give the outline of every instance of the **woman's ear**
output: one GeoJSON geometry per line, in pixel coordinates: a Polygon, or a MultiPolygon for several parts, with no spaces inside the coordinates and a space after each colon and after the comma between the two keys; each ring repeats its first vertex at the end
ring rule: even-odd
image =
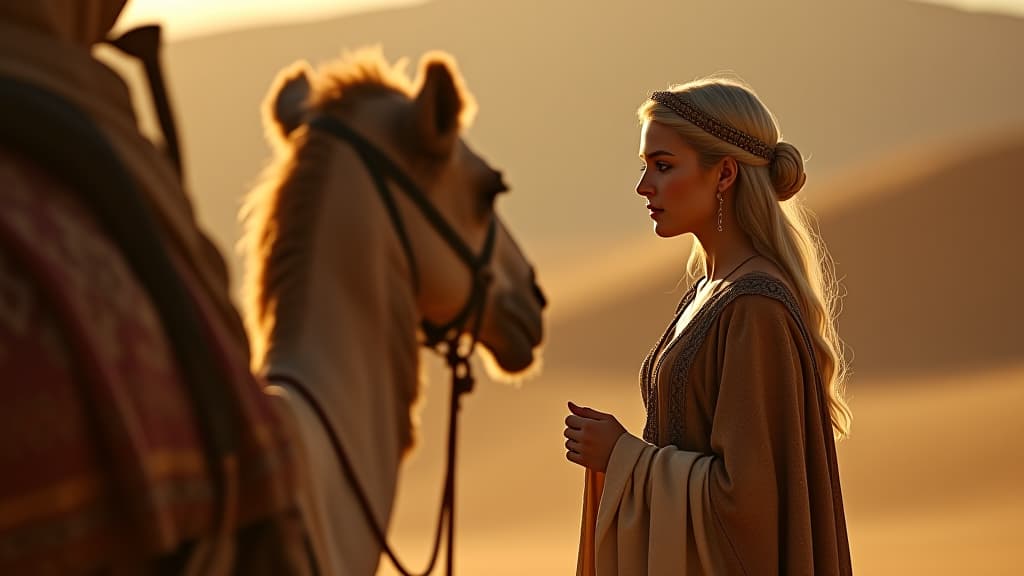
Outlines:
{"type": "Polygon", "coordinates": [[[731,156],[727,156],[720,161],[718,173],[717,192],[724,192],[733,186],[738,175],[738,165],[735,159],[731,156]]]}

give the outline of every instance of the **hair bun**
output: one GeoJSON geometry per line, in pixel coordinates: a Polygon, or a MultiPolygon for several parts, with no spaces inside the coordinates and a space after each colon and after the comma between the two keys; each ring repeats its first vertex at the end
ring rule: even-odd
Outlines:
{"type": "Polygon", "coordinates": [[[770,164],[770,176],[778,201],[784,201],[789,199],[801,190],[806,180],[802,157],[796,147],[789,143],[780,141],[775,145],[774,156],[770,164]]]}

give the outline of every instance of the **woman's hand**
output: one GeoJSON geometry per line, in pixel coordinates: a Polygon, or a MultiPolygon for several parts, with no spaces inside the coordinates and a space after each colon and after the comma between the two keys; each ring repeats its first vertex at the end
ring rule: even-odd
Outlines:
{"type": "Polygon", "coordinates": [[[566,438],[567,460],[599,472],[605,472],[612,451],[620,436],[626,431],[613,415],[600,412],[590,408],[580,407],[569,401],[568,406],[572,413],[565,419],[566,427],[564,434],[566,438]]]}

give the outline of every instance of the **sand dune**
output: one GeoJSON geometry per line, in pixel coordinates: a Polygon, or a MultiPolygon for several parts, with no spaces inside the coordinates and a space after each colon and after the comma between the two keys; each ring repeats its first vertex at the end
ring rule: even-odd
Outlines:
{"type": "MultiPolygon", "coordinates": [[[[865,179],[854,201],[819,216],[849,290],[842,330],[857,354],[849,390],[855,417],[854,436],[839,447],[855,564],[863,574],[961,574],[973,565],[989,575],[1017,572],[1007,552],[1017,545],[1013,523],[1024,510],[1024,468],[1016,457],[1024,451],[1024,423],[1017,417],[1024,402],[1024,354],[1014,333],[1020,310],[1007,307],[1021,281],[1018,268],[1000,266],[1009,245],[1024,246],[1024,232],[1011,224],[1021,205],[1012,169],[1024,159],[1024,138],[999,138],[955,157],[935,153],[913,170],[891,170],[865,179]],[[990,282],[975,286],[960,280],[950,263],[967,259],[992,270],[990,282]],[[953,238],[953,230],[964,238],[997,239],[1004,248],[979,253],[953,238]],[[908,281],[888,286],[875,281],[906,261],[908,281]],[[971,190],[979,190],[995,213],[986,221],[971,190]],[[918,290],[932,276],[957,288],[918,290]],[[963,340],[954,346],[950,334],[963,340]]],[[[671,290],[678,280],[682,242],[651,239],[631,241],[605,261],[566,266],[551,281],[552,299],[580,297],[552,314],[544,373],[519,389],[484,382],[465,407],[463,431],[467,434],[460,473],[462,556],[468,574],[557,574],[571,571],[578,519],[580,479],[577,469],[563,462],[559,430],[569,399],[615,413],[634,432],[644,421],[635,378],[640,359],[663,327],[679,294],[671,290]],[[524,553],[496,564],[507,542],[523,546],[524,553]]],[[[407,469],[411,480],[403,486],[395,535],[413,549],[426,535],[427,502],[433,502],[441,461],[438,445],[446,380],[435,366],[425,414],[424,445],[407,469]]]]}
{"type": "Polygon", "coordinates": [[[1019,252],[1024,245],[1024,232],[1019,219],[1024,209],[1024,189],[1018,168],[1024,163],[1024,134],[1013,141],[1001,140],[980,149],[964,150],[954,161],[920,172],[916,178],[892,181],[868,200],[821,218],[822,231],[831,248],[849,293],[840,328],[854,352],[861,375],[922,373],[940,375],[952,370],[968,370],[1010,364],[1024,360],[1024,340],[1020,335],[1024,312],[1020,299],[1024,278],[1019,252]]]}
{"type": "MultiPolygon", "coordinates": [[[[1016,524],[1024,510],[1024,470],[1017,456],[1024,450],[1024,424],[1017,415],[1024,402],[1024,363],[1012,368],[950,376],[864,382],[851,400],[856,420],[853,437],[838,447],[855,565],[863,574],[1016,574],[1017,567],[1010,554],[1019,545],[1016,524]]],[[[560,434],[567,400],[581,401],[614,413],[634,433],[642,429],[643,415],[635,382],[564,372],[544,375],[519,389],[483,381],[464,406],[459,481],[459,570],[466,574],[510,575],[571,573],[574,565],[582,478],[578,468],[564,461],[560,434]]],[[[399,547],[417,558],[424,558],[439,486],[446,383],[435,368],[424,418],[423,443],[405,469],[392,536],[399,547]]]]}
{"type": "Polygon", "coordinates": [[[365,14],[310,24],[255,29],[173,43],[165,50],[169,80],[179,112],[189,178],[199,198],[199,211],[222,246],[230,251],[238,235],[235,217],[242,193],[249,188],[269,155],[259,123],[258,106],[276,71],[300,57],[317,63],[336,56],[344,48],[380,43],[389,57],[415,57],[432,48],[454,53],[482,109],[469,138],[507,174],[515,192],[501,202],[505,215],[540,265],[551,269],[567,257],[587,259],[646,231],[646,221],[621,217],[637,206],[632,190],[636,173],[637,131],[633,111],[649,90],[717,71],[730,70],[750,81],[779,116],[786,135],[810,158],[808,200],[819,210],[840,199],[826,197],[818,186],[844,170],[882,159],[896,151],[1024,125],[1024,76],[1015,60],[1024,50],[1024,22],[1015,18],[969,14],[935,6],[879,0],[825,3],[803,0],[780,3],[652,0],[641,6],[626,2],[488,2],[440,0],[419,6],[365,14]],[[707,22],[729,22],[729,41],[723,43],[720,28],[707,22]]]}
{"type": "MultiPolygon", "coordinates": [[[[855,562],[861,574],[1017,574],[1009,553],[1019,546],[1016,524],[1024,511],[1021,408],[1024,398],[1020,251],[1024,238],[1018,219],[1024,198],[1015,169],[1024,159],[1024,78],[1017,61],[1024,50],[1024,21],[901,2],[687,2],[610,3],[442,0],[425,5],[300,26],[259,29],[174,43],[166,51],[170,83],[178,105],[188,173],[200,215],[229,254],[238,236],[236,208],[268,157],[257,107],[275,72],[295,59],[326,60],[344,48],[382,42],[388,56],[413,56],[436,47],[454,52],[482,108],[469,139],[508,174],[515,191],[500,207],[538,267],[552,300],[544,374],[519,388],[482,382],[464,410],[459,497],[460,574],[563,574],[572,572],[578,526],[581,472],[563,460],[560,436],[567,399],[615,412],[628,427],[638,431],[643,417],[636,387],[636,369],[675,305],[687,244],[655,240],[633,191],[637,132],[633,111],[649,90],[718,70],[733,70],[751,82],[781,119],[786,134],[810,159],[806,202],[815,209],[849,291],[841,329],[857,356],[851,388],[856,434],[840,448],[855,562]]],[[[440,487],[441,442],[448,381],[434,365],[424,410],[423,445],[405,469],[393,533],[401,549],[423,556],[440,487]]]]}
{"type": "MultiPolygon", "coordinates": [[[[820,227],[848,292],[840,324],[845,342],[852,349],[857,376],[925,374],[940,375],[952,370],[969,371],[1024,361],[1024,342],[1018,333],[1024,322],[1024,307],[1017,303],[1024,284],[1024,272],[1015,253],[1024,245],[1024,230],[1017,221],[1024,210],[1024,191],[1016,168],[1024,163],[1024,134],[1013,138],[999,137],[949,158],[947,145],[933,146],[931,154],[916,150],[902,162],[898,154],[878,168],[868,165],[852,171],[848,181],[833,183],[842,194],[862,198],[817,211],[820,227]],[[903,170],[887,171],[891,165],[903,165],[903,170]],[[923,155],[934,158],[930,163],[919,161],[923,155]],[[863,174],[863,182],[855,182],[856,173],[863,174]]],[[[668,319],[681,291],[673,289],[682,277],[686,242],[657,240],[652,237],[624,243],[632,259],[627,268],[615,260],[566,267],[561,277],[575,280],[556,283],[549,291],[555,303],[561,296],[569,300],[565,314],[553,313],[548,368],[630,376],[668,319]],[[573,305],[579,296],[593,304],[583,308],[573,305]],[[592,339],[594,333],[608,338],[592,339]]],[[[833,190],[826,188],[818,193],[827,197],[833,190]]]]}

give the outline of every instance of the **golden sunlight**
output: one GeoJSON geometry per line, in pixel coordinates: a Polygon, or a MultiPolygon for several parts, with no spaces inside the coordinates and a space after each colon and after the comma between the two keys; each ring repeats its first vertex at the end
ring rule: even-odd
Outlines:
{"type": "Polygon", "coordinates": [[[955,8],[972,12],[988,12],[1015,16],[1024,17],[1024,0],[913,0],[918,2],[949,6],[955,8]]]}
{"type": "Polygon", "coordinates": [[[143,24],[156,22],[161,24],[169,38],[178,39],[184,37],[205,35],[232,29],[264,25],[294,23],[378,9],[399,7],[424,3],[428,0],[300,0],[284,3],[273,0],[130,0],[118,24],[120,30],[143,24]]]}

